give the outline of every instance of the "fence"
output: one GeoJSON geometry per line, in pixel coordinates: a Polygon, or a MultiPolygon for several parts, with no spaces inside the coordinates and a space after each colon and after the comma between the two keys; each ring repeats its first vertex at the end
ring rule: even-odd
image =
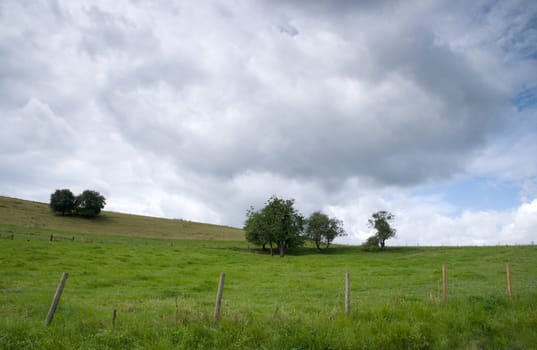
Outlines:
{"type": "MultiPolygon", "coordinates": [[[[209,273],[191,256],[192,263],[183,260],[185,270],[176,267],[182,255],[172,256],[177,259],[173,268],[167,263],[168,273],[178,276],[167,276],[164,283],[157,282],[149,276],[159,265],[141,271],[136,266],[130,276],[116,277],[114,264],[130,265],[132,257],[124,253],[153,252],[182,252],[184,248],[171,247],[170,241],[155,241],[147,248],[143,238],[135,242],[128,241],[132,249],[116,255],[116,244],[125,243],[121,238],[59,235],[55,234],[51,243],[49,234],[31,232],[24,234],[17,232],[13,242],[5,241],[4,245],[12,247],[20,240],[21,251],[35,251],[31,247],[43,247],[42,252],[57,252],[45,255],[51,257],[57,273],[67,268],[70,273],[58,312],[68,318],[86,308],[111,317],[113,326],[127,314],[173,311],[175,321],[182,318],[181,312],[202,313],[208,318],[225,319],[235,312],[270,313],[277,317],[299,310],[303,314],[325,312],[346,315],[358,313],[370,306],[394,301],[439,304],[490,297],[507,300],[535,294],[537,280],[530,257],[534,256],[533,247],[524,248],[532,254],[518,259],[514,254],[505,255],[505,260],[514,258],[512,266],[504,261],[489,263],[504,257],[492,256],[487,265],[473,256],[450,255],[445,264],[437,257],[433,266],[412,259],[412,251],[395,265],[383,269],[382,265],[390,259],[391,254],[364,253],[368,262],[362,266],[345,267],[340,263],[337,268],[320,272],[304,269],[291,271],[284,268],[288,260],[245,254],[249,250],[233,248],[233,256],[245,256],[250,263],[272,262],[277,274],[266,276],[266,280],[282,278],[284,284],[249,283],[238,273],[242,268],[228,257],[225,264],[209,273]],[[78,261],[61,259],[58,252],[67,252],[71,249],[89,254],[83,260],[85,264],[100,265],[103,257],[109,258],[107,272],[95,278],[85,272],[78,261]],[[96,249],[102,239],[104,243],[114,243],[107,255],[96,249]],[[198,275],[190,281],[184,282],[183,273],[198,275]],[[26,244],[27,238],[39,240],[38,245],[26,244]],[[218,278],[217,272],[222,269],[229,273],[218,278]],[[81,304],[79,300],[91,300],[93,304],[81,304]],[[312,279],[325,280],[325,285],[312,279]],[[406,282],[404,276],[412,276],[406,282]],[[480,271],[483,266],[487,271],[480,271]]],[[[16,269],[22,283],[9,281],[11,271],[5,269],[2,291],[4,302],[0,309],[7,315],[22,313],[37,315],[40,321],[60,304],[59,297],[55,307],[48,308],[54,292],[53,282],[48,280],[43,286],[21,276],[32,273],[33,264],[28,263],[22,268],[16,269]]],[[[306,258],[300,256],[291,258],[302,263],[306,258]]],[[[13,234],[8,232],[3,238],[13,239],[13,234]]],[[[220,244],[215,252],[223,252],[220,244]]],[[[43,265],[48,265],[50,261],[43,259],[43,265]]]]}
{"type": "Polygon", "coordinates": [[[7,239],[14,240],[14,233],[9,233],[5,234],[0,234],[0,239],[7,239]]]}
{"type": "MultiPolygon", "coordinates": [[[[68,277],[68,273],[64,272],[62,275],[53,298],[50,308],[45,319],[45,325],[48,326],[52,321],[56,311],[68,277]]],[[[224,291],[225,273],[221,272],[218,283],[213,317],[215,321],[219,321],[221,317],[222,305],[222,300],[224,291]]],[[[344,298],[343,302],[344,306],[344,313],[349,316],[351,308],[351,294],[350,273],[346,271],[344,281],[344,298]]],[[[448,272],[446,264],[442,264],[441,270],[442,282],[442,293],[441,297],[442,303],[447,303],[449,286],[448,279],[448,272]]],[[[511,267],[510,263],[506,263],[506,295],[509,299],[513,299],[513,293],[511,267]]],[[[112,314],[112,326],[114,329],[118,313],[118,309],[113,309],[112,314]]],[[[176,295],[175,300],[175,317],[177,320],[178,308],[178,299],[176,295]]],[[[278,311],[278,307],[275,312],[276,314],[278,311]]]]}
{"type": "Polygon", "coordinates": [[[55,235],[51,234],[50,237],[50,241],[54,241],[54,240],[58,241],[63,240],[73,241],[75,240],[75,236],[74,235],[70,237],[58,235],[55,235]]]}

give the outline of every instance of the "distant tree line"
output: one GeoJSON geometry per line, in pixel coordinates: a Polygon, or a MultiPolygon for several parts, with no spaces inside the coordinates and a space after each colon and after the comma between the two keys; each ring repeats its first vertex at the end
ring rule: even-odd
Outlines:
{"type": "MultiPolygon", "coordinates": [[[[245,223],[243,227],[247,241],[253,244],[261,246],[263,250],[269,250],[271,255],[274,255],[274,249],[278,250],[281,257],[285,255],[287,249],[292,248],[302,247],[306,241],[312,242],[318,251],[329,247],[333,240],[346,234],[343,228],[343,223],[340,219],[330,217],[320,211],[316,211],[306,218],[295,209],[293,199],[282,199],[272,195],[267,201],[262,209],[256,211],[252,206],[247,210],[245,223]]],[[[362,246],[366,251],[385,250],[387,239],[395,237],[396,231],[391,225],[394,215],[386,211],[377,211],[368,221],[369,227],[375,229],[375,234],[367,239],[362,246]]]]}
{"type": "Polygon", "coordinates": [[[106,203],[105,197],[100,194],[99,192],[91,190],[86,190],[76,196],[68,189],[58,189],[53,193],[51,194],[49,206],[52,211],[63,216],[68,215],[79,215],[85,217],[94,217],[100,214],[106,203]]]}

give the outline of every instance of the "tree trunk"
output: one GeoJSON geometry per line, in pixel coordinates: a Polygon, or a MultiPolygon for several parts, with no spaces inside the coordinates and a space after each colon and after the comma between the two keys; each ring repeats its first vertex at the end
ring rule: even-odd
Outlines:
{"type": "Polygon", "coordinates": [[[272,242],[270,242],[270,255],[273,256],[274,254],[273,253],[273,249],[272,242]]]}
{"type": "Polygon", "coordinates": [[[315,241],[316,247],[318,252],[321,252],[320,243],[321,242],[315,241]]]}
{"type": "Polygon", "coordinates": [[[285,244],[283,241],[280,245],[280,257],[284,257],[285,253],[285,244]]]}
{"type": "Polygon", "coordinates": [[[385,240],[380,240],[381,249],[385,249],[385,240]]]}
{"type": "Polygon", "coordinates": [[[265,251],[266,251],[266,243],[263,243],[262,246],[262,250],[265,251]]]}

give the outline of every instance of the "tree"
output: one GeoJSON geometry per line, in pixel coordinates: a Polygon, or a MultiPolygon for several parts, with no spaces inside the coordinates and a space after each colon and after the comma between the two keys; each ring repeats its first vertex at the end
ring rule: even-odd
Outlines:
{"type": "Polygon", "coordinates": [[[262,210],[262,214],[265,218],[269,235],[273,238],[280,252],[280,257],[284,257],[286,249],[291,248],[298,247],[303,245],[303,238],[301,235],[304,225],[304,218],[294,207],[294,199],[284,200],[273,196],[268,199],[266,206],[262,210]]]}
{"type": "Polygon", "coordinates": [[[345,231],[342,227],[342,221],[335,218],[330,218],[325,214],[319,211],[315,211],[307,220],[306,233],[306,237],[312,240],[316,246],[317,250],[321,251],[320,244],[326,244],[326,248],[328,248],[330,244],[336,237],[345,235],[345,231]]]}
{"type": "Polygon", "coordinates": [[[328,248],[330,244],[335,238],[345,236],[347,235],[343,228],[343,222],[340,220],[336,218],[330,218],[329,223],[329,228],[327,232],[325,234],[325,240],[326,248],[328,248]]]}
{"type": "Polygon", "coordinates": [[[382,249],[385,249],[385,242],[387,239],[395,237],[396,233],[396,228],[391,227],[390,223],[394,220],[395,216],[387,211],[379,211],[373,214],[372,213],[372,218],[368,220],[369,227],[374,228],[376,231],[375,235],[369,238],[366,244],[375,244],[382,249]]]}
{"type": "Polygon", "coordinates": [[[255,211],[253,207],[250,207],[247,211],[247,218],[243,227],[246,236],[246,240],[251,243],[262,246],[263,250],[266,250],[266,245],[270,243],[270,252],[273,256],[273,251],[272,242],[263,217],[260,211],[255,211]]]}
{"type": "Polygon", "coordinates": [[[286,249],[301,246],[303,245],[303,238],[301,235],[304,225],[304,218],[294,207],[294,199],[284,200],[272,195],[266,203],[264,208],[259,211],[254,211],[252,207],[247,213],[247,218],[244,226],[246,233],[246,239],[250,242],[256,244],[269,244],[272,252],[272,247],[273,243],[278,247],[281,257],[285,256],[286,249]]]}
{"type": "Polygon", "coordinates": [[[58,189],[53,193],[51,194],[50,199],[49,208],[56,213],[60,213],[64,215],[68,214],[71,215],[75,207],[75,197],[73,193],[68,189],[58,189]]]}
{"type": "Polygon", "coordinates": [[[90,190],[85,190],[83,193],[76,197],[75,204],[75,208],[77,213],[82,216],[88,217],[92,217],[97,216],[104,207],[106,203],[105,201],[105,197],[98,192],[90,190]]]}

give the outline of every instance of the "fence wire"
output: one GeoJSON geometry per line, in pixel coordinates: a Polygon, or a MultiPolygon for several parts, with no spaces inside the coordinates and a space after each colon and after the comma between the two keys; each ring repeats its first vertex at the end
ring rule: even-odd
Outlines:
{"type": "MultiPolygon", "coordinates": [[[[242,280],[238,271],[243,267],[229,264],[223,296],[223,312],[237,312],[263,314],[269,317],[278,317],[299,312],[303,314],[338,313],[343,311],[345,290],[344,277],[346,272],[350,272],[351,306],[352,311],[367,307],[398,303],[442,303],[443,299],[442,263],[439,258],[436,268],[412,266],[412,260],[405,265],[383,269],[378,267],[354,266],[331,273],[304,271],[267,276],[262,282],[242,280]]],[[[115,310],[126,314],[147,313],[162,315],[210,315],[215,303],[218,275],[211,276],[201,275],[195,282],[182,280],[180,276],[163,282],[133,271],[127,275],[119,275],[115,278],[101,279],[91,275],[71,274],[59,307],[66,313],[93,313],[108,314],[115,310]]],[[[507,298],[506,264],[499,258],[497,263],[481,272],[478,261],[475,266],[457,261],[447,262],[447,302],[456,301],[470,302],[482,298],[507,298]]],[[[30,280],[20,281],[6,270],[0,284],[0,315],[17,315],[21,317],[45,316],[53,296],[57,282],[37,286],[30,280]]],[[[512,265],[512,286],[514,298],[536,295],[537,277],[527,263],[522,266],[512,265]],[[520,273],[519,267],[525,269],[524,273],[520,273]]],[[[98,248],[99,244],[125,244],[124,239],[112,237],[71,236],[57,234],[58,244],[88,244],[89,249],[98,248]]],[[[18,241],[32,240],[51,241],[50,236],[39,232],[13,233],[7,232],[2,238],[18,241]]],[[[169,247],[173,249],[173,241],[150,241],[156,248],[169,247]]],[[[130,243],[134,248],[148,244],[146,240],[139,238],[130,243]]],[[[191,274],[199,273],[195,263],[185,271],[191,274]]],[[[129,255],[115,257],[119,262],[129,263],[129,255]]],[[[71,266],[80,273],[81,266],[71,266]]],[[[56,244],[53,237],[51,244],[56,244]]],[[[98,259],[92,263],[98,264],[98,259]]]]}

